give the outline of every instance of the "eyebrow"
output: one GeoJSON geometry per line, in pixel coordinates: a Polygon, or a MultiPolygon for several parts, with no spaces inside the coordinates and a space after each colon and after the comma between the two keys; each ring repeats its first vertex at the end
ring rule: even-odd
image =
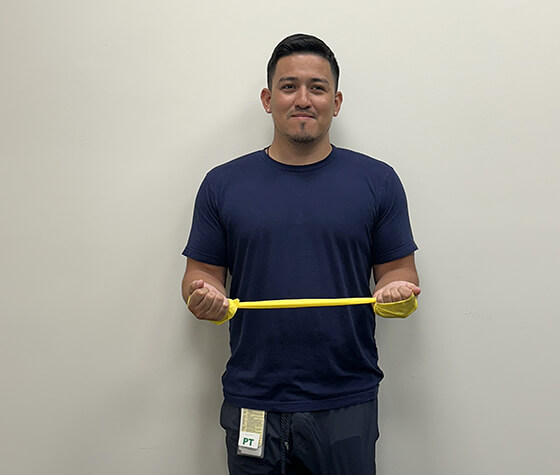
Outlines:
{"type": "MultiPolygon", "coordinates": [[[[291,77],[281,77],[278,81],[278,83],[289,81],[291,82],[298,81],[299,81],[299,77],[293,77],[289,76],[291,77]]],[[[311,78],[311,82],[315,82],[327,84],[327,85],[330,84],[328,80],[323,78],[311,78]]]]}

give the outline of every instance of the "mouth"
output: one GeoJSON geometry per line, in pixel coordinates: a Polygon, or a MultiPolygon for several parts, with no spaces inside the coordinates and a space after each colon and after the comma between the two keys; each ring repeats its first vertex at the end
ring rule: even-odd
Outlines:
{"type": "Polygon", "coordinates": [[[313,119],[316,118],[312,115],[311,114],[295,113],[290,116],[290,118],[303,119],[313,119]]]}

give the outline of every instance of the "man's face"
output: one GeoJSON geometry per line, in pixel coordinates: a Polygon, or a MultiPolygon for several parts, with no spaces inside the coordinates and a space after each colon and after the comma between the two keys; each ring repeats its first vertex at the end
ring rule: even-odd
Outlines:
{"type": "Polygon", "coordinates": [[[318,141],[327,136],[333,116],[338,114],[342,101],[342,94],[335,90],[335,82],[329,62],[322,57],[312,54],[294,54],[282,58],[278,61],[274,75],[272,79],[271,90],[265,88],[261,94],[261,100],[266,111],[272,115],[275,128],[275,137],[286,139],[292,143],[301,144],[309,144],[318,141]]]}

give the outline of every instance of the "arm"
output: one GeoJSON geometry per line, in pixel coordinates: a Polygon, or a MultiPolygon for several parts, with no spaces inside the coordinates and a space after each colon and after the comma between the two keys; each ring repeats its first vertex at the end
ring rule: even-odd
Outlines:
{"type": "Polygon", "coordinates": [[[416,295],[420,295],[419,281],[414,258],[414,253],[402,258],[392,261],[374,266],[373,271],[374,277],[376,284],[373,295],[379,303],[393,302],[408,299],[412,294],[416,295]]]}
{"type": "Polygon", "coordinates": [[[187,264],[182,283],[182,291],[183,297],[189,309],[197,319],[206,320],[222,320],[226,315],[229,305],[225,290],[226,272],[226,267],[210,265],[187,257],[187,264]]]}

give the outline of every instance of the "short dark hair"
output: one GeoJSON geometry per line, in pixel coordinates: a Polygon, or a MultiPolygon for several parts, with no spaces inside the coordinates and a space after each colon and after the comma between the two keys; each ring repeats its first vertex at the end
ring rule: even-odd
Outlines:
{"type": "Polygon", "coordinates": [[[272,79],[274,75],[278,61],[283,57],[295,54],[313,54],[324,58],[329,62],[333,76],[335,80],[335,91],[338,90],[338,84],[340,72],[339,66],[334,54],[327,44],[320,39],[314,36],[306,34],[294,34],[285,38],[276,46],[268,63],[267,68],[267,76],[268,88],[271,89],[272,85],[272,79]]]}

